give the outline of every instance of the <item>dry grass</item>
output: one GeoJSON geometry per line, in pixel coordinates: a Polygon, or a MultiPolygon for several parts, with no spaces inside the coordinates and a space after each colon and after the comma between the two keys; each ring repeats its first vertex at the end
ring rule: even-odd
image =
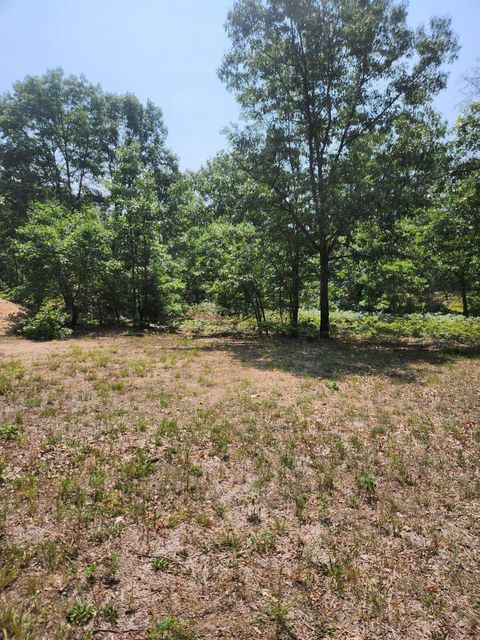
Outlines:
{"type": "Polygon", "coordinates": [[[319,345],[285,340],[191,339],[177,336],[107,337],[40,344],[11,338],[0,341],[0,627],[7,640],[193,638],[266,639],[471,639],[480,637],[479,467],[480,429],[479,420],[480,363],[476,352],[457,353],[329,341],[319,345]]]}

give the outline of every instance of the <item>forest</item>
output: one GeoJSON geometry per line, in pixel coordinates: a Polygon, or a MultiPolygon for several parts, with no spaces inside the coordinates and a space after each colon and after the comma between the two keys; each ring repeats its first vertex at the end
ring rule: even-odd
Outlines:
{"type": "Polygon", "coordinates": [[[208,161],[198,172],[180,171],[175,153],[169,148],[161,108],[130,95],[112,95],[82,77],[66,76],[60,68],[20,80],[0,99],[0,288],[7,296],[40,312],[36,324],[136,322],[164,327],[177,325],[190,306],[208,302],[225,315],[254,319],[259,330],[278,330],[296,335],[302,322],[300,309],[319,310],[320,323],[310,312],[307,323],[319,323],[321,336],[330,334],[330,309],[387,314],[460,312],[465,316],[480,314],[479,247],[479,194],[480,108],[477,71],[469,80],[471,91],[452,130],[435,110],[431,101],[446,85],[449,65],[459,48],[447,19],[434,19],[428,28],[414,30],[407,27],[405,8],[386,2],[363,3],[337,2],[320,11],[316,4],[238,3],[226,23],[232,47],[225,55],[218,74],[240,103],[245,122],[227,129],[228,149],[208,161]]]}

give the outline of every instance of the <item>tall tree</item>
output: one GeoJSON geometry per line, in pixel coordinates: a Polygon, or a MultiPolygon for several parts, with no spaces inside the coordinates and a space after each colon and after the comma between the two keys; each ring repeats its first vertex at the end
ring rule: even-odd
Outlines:
{"type": "MultiPolygon", "coordinates": [[[[444,182],[444,187],[431,208],[426,211],[424,227],[419,231],[425,234],[425,241],[431,250],[433,260],[446,285],[461,295],[463,314],[469,316],[471,308],[469,298],[474,294],[478,295],[480,288],[480,277],[479,273],[480,261],[480,102],[473,102],[466,107],[456,124],[455,131],[453,169],[444,182]]],[[[478,311],[478,301],[476,305],[478,311]]]]}
{"type": "MultiPolygon", "coordinates": [[[[132,94],[119,96],[103,92],[99,86],[90,83],[82,76],[66,76],[61,69],[54,69],[41,76],[28,76],[22,81],[14,83],[12,92],[0,96],[0,188],[4,201],[0,208],[0,268],[5,286],[19,286],[21,273],[17,268],[15,253],[10,250],[17,229],[27,221],[30,210],[36,202],[54,202],[74,212],[91,203],[107,210],[110,204],[104,185],[105,180],[112,181],[117,172],[117,165],[121,155],[117,152],[128,145],[134,145],[138,158],[151,177],[154,198],[163,204],[168,198],[168,193],[178,174],[177,160],[166,146],[167,133],[161,110],[149,101],[144,105],[132,94]]],[[[163,206],[161,211],[172,213],[163,206]]]]}
{"type": "Polygon", "coordinates": [[[251,165],[272,188],[290,213],[290,217],[320,258],[320,285],[321,335],[329,334],[329,277],[332,259],[359,219],[371,216],[375,209],[364,204],[382,190],[381,175],[372,181],[368,160],[382,151],[384,161],[387,147],[379,143],[379,136],[392,131],[398,121],[407,118],[412,122],[447,81],[443,65],[456,57],[457,45],[447,19],[433,18],[428,28],[410,29],[407,25],[406,7],[391,0],[238,0],[228,15],[227,28],[231,43],[220,70],[220,76],[236,95],[252,127],[245,132],[233,134],[234,140],[244,153],[253,151],[255,159],[251,165]]]}
{"type": "Polygon", "coordinates": [[[140,142],[128,142],[117,151],[116,166],[110,187],[110,201],[113,205],[112,220],[114,235],[114,256],[122,263],[124,272],[123,278],[112,284],[110,291],[115,310],[122,306],[118,300],[122,295],[119,290],[126,284],[130,316],[141,321],[150,320],[157,322],[168,316],[172,304],[176,295],[181,288],[181,284],[176,277],[176,267],[168,252],[163,235],[164,226],[163,222],[165,205],[158,197],[156,174],[148,169],[142,158],[140,142]]]}

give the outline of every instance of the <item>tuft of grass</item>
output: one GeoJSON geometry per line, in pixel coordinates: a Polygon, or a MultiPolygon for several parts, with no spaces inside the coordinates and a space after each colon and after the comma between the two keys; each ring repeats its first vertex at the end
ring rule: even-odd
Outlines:
{"type": "Polygon", "coordinates": [[[174,418],[166,418],[165,416],[155,430],[153,437],[153,441],[157,446],[161,444],[165,438],[177,438],[179,435],[179,430],[177,420],[174,418]]]}
{"type": "Polygon", "coordinates": [[[133,458],[127,463],[121,466],[121,471],[126,478],[130,480],[141,479],[146,477],[152,473],[155,468],[156,460],[147,456],[146,450],[138,448],[133,458]]]}
{"type": "Polygon", "coordinates": [[[113,603],[107,603],[102,605],[100,609],[100,615],[106,620],[110,622],[115,623],[118,619],[119,615],[119,611],[117,606],[113,603]]]}
{"type": "Polygon", "coordinates": [[[148,632],[147,637],[150,640],[195,640],[199,637],[192,629],[187,627],[181,620],[176,617],[168,616],[154,623],[154,627],[148,632]]]}
{"type": "Polygon", "coordinates": [[[0,631],[2,640],[35,640],[36,636],[33,627],[34,618],[24,610],[17,609],[4,600],[0,600],[0,631]]]}
{"type": "Polygon", "coordinates": [[[356,483],[358,488],[366,497],[370,501],[376,498],[376,490],[377,490],[375,478],[369,473],[364,470],[356,475],[356,483]]]}

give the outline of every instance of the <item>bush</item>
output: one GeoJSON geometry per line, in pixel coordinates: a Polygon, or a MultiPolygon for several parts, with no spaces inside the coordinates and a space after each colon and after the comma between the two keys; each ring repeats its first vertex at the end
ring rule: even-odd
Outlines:
{"type": "Polygon", "coordinates": [[[46,305],[39,310],[35,315],[27,320],[19,329],[19,333],[28,338],[36,340],[48,340],[63,339],[69,336],[73,331],[66,327],[68,316],[66,313],[55,307],[50,305],[46,305]]]}

